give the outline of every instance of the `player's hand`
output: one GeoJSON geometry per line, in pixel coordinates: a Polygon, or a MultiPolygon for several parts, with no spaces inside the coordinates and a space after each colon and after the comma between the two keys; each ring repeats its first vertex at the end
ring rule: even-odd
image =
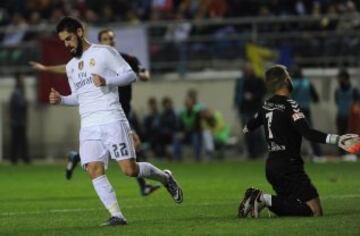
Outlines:
{"type": "Polygon", "coordinates": [[[354,154],[360,153],[360,136],[356,134],[347,134],[339,136],[338,146],[348,152],[354,154]]]}
{"type": "Polygon", "coordinates": [[[29,63],[32,67],[34,69],[38,71],[47,71],[47,67],[44,65],[40,63],[33,61],[29,61],[29,63]]]}
{"type": "Polygon", "coordinates": [[[49,96],[49,101],[51,105],[55,105],[59,104],[61,100],[61,96],[59,92],[52,88],[51,89],[49,96]]]}
{"type": "Polygon", "coordinates": [[[140,69],[140,71],[138,73],[138,78],[142,81],[146,81],[150,80],[150,74],[148,70],[143,68],[144,69],[140,69]]]}
{"type": "Polygon", "coordinates": [[[135,151],[139,151],[141,146],[141,141],[139,137],[136,132],[133,132],[132,136],[133,140],[134,147],[135,151]]]}
{"type": "Polygon", "coordinates": [[[92,74],[92,79],[95,86],[98,87],[105,86],[106,84],[106,80],[100,76],[96,74],[92,74]]]}
{"type": "Polygon", "coordinates": [[[246,125],[245,125],[242,131],[243,131],[243,134],[245,134],[249,133],[249,131],[246,125]]]}

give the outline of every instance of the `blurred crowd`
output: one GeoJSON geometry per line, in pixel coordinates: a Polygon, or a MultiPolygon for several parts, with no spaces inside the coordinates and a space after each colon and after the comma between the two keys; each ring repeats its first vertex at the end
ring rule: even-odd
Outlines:
{"type": "Polygon", "coordinates": [[[193,156],[196,161],[224,158],[224,149],[228,144],[230,132],[230,128],[219,111],[215,110],[206,106],[198,100],[196,90],[190,88],[184,100],[184,106],[180,109],[173,108],[171,97],[165,97],[158,101],[154,97],[148,98],[148,111],[143,119],[139,119],[133,111],[130,121],[134,129],[142,139],[144,150],[150,150],[154,156],[161,159],[174,160],[183,160],[183,145],[190,146],[193,151],[193,156]]]}
{"type": "Polygon", "coordinates": [[[77,16],[87,22],[95,24],[118,22],[127,22],[134,23],[148,21],[168,20],[191,19],[206,19],[210,18],[214,19],[244,17],[251,16],[277,16],[300,15],[345,14],[351,14],[357,11],[357,7],[360,1],[350,0],[296,0],[292,1],[284,0],[133,0],[129,1],[123,0],[105,0],[101,1],[93,0],[3,0],[0,4],[0,25],[14,24],[19,25],[38,25],[44,23],[56,23],[62,15],[70,15],[77,16]]]}
{"type": "Polygon", "coordinates": [[[90,0],[2,0],[0,4],[0,26],[6,27],[0,33],[0,41],[3,46],[9,46],[0,48],[0,65],[12,65],[23,64],[34,54],[40,50],[33,46],[21,47],[17,50],[13,47],[27,41],[35,41],[42,37],[53,34],[53,30],[49,30],[48,23],[56,23],[63,15],[70,15],[75,16],[92,25],[106,25],[110,23],[126,23],[131,25],[146,22],[169,21],[174,20],[175,24],[155,24],[146,31],[149,41],[149,54],[152,65],[161,65],[152,69],[154,73],[161,73],[176,70],[182,77],[187,71],[204,69],[208,64],[190,62],[195,61],[208,62],[219,59],[226,60],[243,59],[246,55],[246,46],[251,42],[274,50],[283,51],[294,61],[294,55],[300,59],[303,66],[335,65],[337,58],[341,56],[340,60],[346,60],[348,65],[357,61],[353,58],[360,53],[360,40],[355,34],[360,27],[359,0],[229,0],[106,0],[102,1],[90,0]],[[221,23],[221,19],[229,18],[256,17],[266,17],[277,16],[277,19],[284,19],[288,16],[315,16],[308,21],[258,21],[255,27],[252,22],[221,23]],[[213,19],[212,24],[203,19],[213,19]],[[319,55],[325,60],[318,60],[319,55]],[[175,20],[194,20],[192,21],[177,21],[175,20]],[[340,19],[336,16],[347,16],[340,19]]]}

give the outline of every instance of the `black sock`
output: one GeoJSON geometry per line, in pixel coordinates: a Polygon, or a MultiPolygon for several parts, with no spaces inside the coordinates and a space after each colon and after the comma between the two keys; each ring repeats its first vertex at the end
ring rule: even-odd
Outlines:
{"type": "Polygon", "coordinates": [[[144,178],[138,177],[137,180],[141,190],[145,188],[146,186],[146,182],[144,178]]]}
{"type": "Polygon", "coordinates": [[[71,170],[72,172],[76,167],[77,165],[80,161],[80,157],[79,153],[76,153],[73,157],[72,162],[73,164],[71,170]]]}
{"type": "Polygon", "coordinates": [[[277,215],[280,216],[313,216],[313,212],[312,211],[308,205],[298,200],[294,199],[289,199],[281,198],[277,196],[272,196],[272,206],[268,208],[277,215]]]}
{"type": "Polygon", "coordinates": [[[78,152],[74,157],[74,162],[79,162],[80,160],[80,155],[78,152]]]}

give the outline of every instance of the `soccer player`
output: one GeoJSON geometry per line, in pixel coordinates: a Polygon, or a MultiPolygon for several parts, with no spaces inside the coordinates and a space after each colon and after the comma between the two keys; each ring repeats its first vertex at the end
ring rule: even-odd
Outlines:
{"type": "Polygon", "coordinates": [[[91,178],[96,193],[111,216],[103,225],[123,225],[127,222],[119,207],[114,190],[106,176],[105,171],[108,164],[108,156],[115,159],[126,176],[147,178],[159,181],[164,185],[177,204],[183,201],[182,190],[169,170],[161,170],[149,163],[135,161],[136,156],[130,127],[119,101],[117,87],[128,85],[136,80],[136,75],[130,67],[116,50],[112,47],[102,45],[92,44],[86,39],[83,25],[75,18],[67,16],[61,19],[56,28],[57,33],[59,38],[74,57],[66,64],[66,71],[72,94],[63,97],[52,87],[49,97],[50,104],[57,105],[57,104],[74,105],[79,104],[79,111],[81,119],[80,140],[80,151],[81,163],[91,178]]]}
{"type": "Polygon", "coordinates": [[[300,155],[300,149],[302,136],[312,141],[320,143],[335,144],[347,151],[354,152],[360,150],[360,140],[358,135],[354,134],[347,134],[339,136],[334,134],[327,134],[310,128],[303,113],[296,102],[289,98],[292,90],[292,81],[286,68],[281,65],[275,65],[266,71],[265,76],[265,81],[268,91],[274,94],[271,98],[267,100],[253,118],[249,120],[244,129],[244,133],[251,132],[263,124],[265,131],[268,145],[269,155],[266,161],[266,178],[276,192],[276,196],[265,193],[258,189],[250,188],[246,190],[244,198],[240,204],[239,209],[239,217],[246,217],[249,213],[254,217],[258,217],[260,211],[266,207],[279,216],[320,216],[323,214],[318,192],[310,180],[304,169],[304,163],[300,155]]]}
{"type": "MultiPolygon", "coordinates": [[[[139,61],[136,57],[120,52],[120,54],[124,59],[128,63],[132,69],[137,75],[140,80],[144,81],[148,81],[150,78],[150,74],[148,70],[142,67],[139,61]]],[[[119,86],[118,88],[120,103],[123,109],[128,120],[131,112],[132,86],[131,84],[124,86],[119,86]]],[[[79,153],[75,151],[71,151],[68,155],[68,162],[66,168],[66,178],[71,179],[76,166],[80,161],[80,157],[79,153]]],[[[39,71],[51,72],[52,73],[66,74],[66,65],[46,66],[40,63],[36,62],[30,62],[33,68],[39,71]]],[[[114,31],[107,29],[103,29],[98,34],[98,40],[100,44],[107,45],[115,47],[114,31]]],[[[159,185],[153,185],[146,183],[145,178],[138,177],[137,181],[139,185],[141,194],[143,196],[147,196],[160,187],[159,185]]],[[[134,141],[135,146],[140,146],[140,140],[135,132],[133,135],[134,141]]],[[[137,158],[139,159],[140,155],[137,152],[137,158]]]]}

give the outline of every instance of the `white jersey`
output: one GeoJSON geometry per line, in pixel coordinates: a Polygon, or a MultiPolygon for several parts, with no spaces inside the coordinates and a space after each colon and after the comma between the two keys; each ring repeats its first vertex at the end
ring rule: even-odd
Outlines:
{"type": "MultiPolygon", "coordinates": [[[[93,84],[92,74],[96,74],[107,80],[107,78],[115,77],[122,73],[129,73],[130,67],[127,63],[115,49],[111,47],[97,44],[92,44],[88,49],[83,52],[81,58],[74,58],[67,63],[66,69],[68,80],[72,93],[71,97],[75,95],[79,105],[79,111],[81,119],[81,127],[86,127],[105,124],[120,120],[127,120],[119,101],[117,85],[112,85],[107,82],[107,86],[97,87],[93,84]]],[[[130,81],[133,82],[136,78],[134,73],[134,80],[130,81]]]]}

